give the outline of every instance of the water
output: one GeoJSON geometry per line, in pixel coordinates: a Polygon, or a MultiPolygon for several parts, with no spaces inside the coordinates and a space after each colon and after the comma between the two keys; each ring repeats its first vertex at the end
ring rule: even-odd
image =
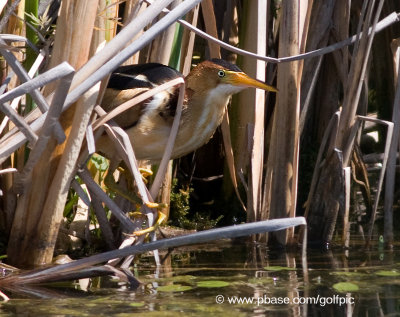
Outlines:
{"type": "Polygon", "coordinates": [[[246,244],[235,242],[217,242],[211,244],[173,250],[171,253],[161,253],[164,266],[157,268],[151,255],[145,255],[133,266],[133,273],[142,284],[135,290],[129,288],[128,284],[109,277],[104,277],[72,283],[62,283],[37,287],[30,286],[22,289],[3,290],[12,300],[1,303],[0,316],[183,316],[350,316],[400,316],[400,248],[396,245],[394,251],[383,251],[376,247],[369,251],[364,251],[359,243],[354,244],[346,251],[338,247],[328,251],[316,250],[308,250],[306,267],[303,267],[300,251],[286,253],[281,250],[270,250],[263,245],[246,244]]]}

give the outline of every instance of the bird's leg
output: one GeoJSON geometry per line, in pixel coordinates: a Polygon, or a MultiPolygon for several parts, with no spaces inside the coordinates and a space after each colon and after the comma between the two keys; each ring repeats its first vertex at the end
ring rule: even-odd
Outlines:
{"type": "MultiPolygon", "coordinates": [[[[111,190],[115,192],[132,203],[136,205],[140,205],[143,203],[141,199],[136,195],[122,187],[118,184],[115,181],[112,170],[110,168],[104,180],[104,184],[111,190]]],[[[163,203],[148,202],[144,204],[150,208],[162,209],[167,207],[167,204],[163,203]]],[[[146,175],[150,175],[148,169],[144,169],[143,168],[144,172],[141,176],[146,177],[146,175]]],[[[139,170],[142,172],[140,168],[139,170]]]]}
{"type": "MultiPolygon", "coordinates": [[[[104,180],[104,183],[108,188],[137,206],[137,209],[129,214],[137,218],[138,215],[143,216],[142,212],[138,211],[139,208],[143,203],[141,199],[135,194],[116,183],[114,178],[113,173],[116,170],[115,163],[110,163],[110,167],[104,180]]],[[[159,209],[167,208],[167,204],[163,203],[147,202],[143,204],[148,207],[148,208],[157,209],[157,219],[154,225],[142,230],[137,230],[131,234],[137,236],[149,233],[156,230],[166,218],[166,215],[159,211],[159,209]]],[[[143,178],[152,175],[152,171],[148,169],[139,168],[143,178]]]]}
{"type": "Polygon", "coordinates": [[[128,190],[124,188],[117,183],[116,182],[113,175],[113,172],[110,168],[107,172],[106,176],[104,179],[104,183],[107,187],[108,188],[129,201],[134,204],[137,205],[142,203],[141,199],[139,197],[128,190]]]}

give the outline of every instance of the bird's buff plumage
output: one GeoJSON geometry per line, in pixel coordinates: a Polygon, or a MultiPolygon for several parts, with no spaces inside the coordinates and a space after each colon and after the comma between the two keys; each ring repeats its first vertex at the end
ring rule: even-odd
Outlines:
{"type": "MultiPolygon", "coordinates": [[[[208,141],[222,121],[230,96],[248,87],[253,87],[271,91],[277,91],[274,87],[267,85],[246,75],[237,66],[222,60],[215,59],[201,63],[193,69],[185,79],[186,84],[185,99],[179,128],[172,154],[172,158],[178,158],[197,149],[208,141]]],[[[156,162],[161,160],[170,131],[175,113],[178,94],[178,87],[159,93],[140,104],[117,116],[115,120],[128,134],[138,159],[147,160],[156,162]]],[[[141,93],[170,80],[182,76],[179,72],[165,65],[152,63],[148,64],[124,66],[119,68],[112,74],[101,106],[107,111],[111,110],[126,101],[141,93]]],[[[102,136],[97,143],[98,151],[111,158],[115,150],[113,145],[107,136],[102,136]]]]}

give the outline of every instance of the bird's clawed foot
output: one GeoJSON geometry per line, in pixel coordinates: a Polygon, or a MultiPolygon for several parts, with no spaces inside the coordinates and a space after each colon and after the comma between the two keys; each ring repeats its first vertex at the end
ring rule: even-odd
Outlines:
{"type": "MultiPolygon", "coordinates": [[[[134,218],[146,216],[140,211],[139,211],[142,205],[152,209],[157,209],[158,216],[156,221],[154,225],[142,230],[139,230],[127,235],[132,236],[139,236],[147,234],[156,230],[167,217],[165,214],[159,211],[160,210],[168,207],[168,204],[164,203],[149,202],[151,201],[144,202],[136,195],[117,184],[112,174],[109,170],[105,178],[105,183],[107,187],[137,206],[137,210],[129,213],[134,218]]],[[[143,168],[138,168],[144,179],[149,176],[153,174],[151,170],[143,168]]]]}
{"type": "Polygon", "coordinates": [[[146,184],[148,182],[147,177],[152,176],[153,174],[153,173],[151,169],[143,168],[139,168],[138,167],[140,174],[141,172],[142,178],[146,184]]]}
{"type": "MultiPolygon", "coordinates": [[[[155,231],[164,221],[167,217],[165,214],[159,211],[158,210],[158,215],[157,220],[153,226],[148,227],[148,228],[136,231],[131,234],[127,234],[125,235],[132,236],[141,236],[155,231]]],[[[143,214],[139,212],[135,212],[131,214],[135,214],[137,213],[143,216],[143,214]]]]}

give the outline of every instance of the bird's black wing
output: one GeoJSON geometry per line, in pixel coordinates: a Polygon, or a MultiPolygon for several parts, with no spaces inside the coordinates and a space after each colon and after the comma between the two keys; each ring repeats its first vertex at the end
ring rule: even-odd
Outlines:
{"type": "Polygon", "coordinates": [[[181,73],[174,69],[168,66],[156,63],[149,63],[143,64],[121,66],[114,71],[111,76],[109,81],[108,88],[123,90],[137,88],[151,88],[155,85],[159,85],[176,78],[183,77],[181,73]]]}
{"type": "MultiPolygon", "coordinates": [[[[108,112],[117,107],[121,104],[150,89],[155,86],[160,85],[168,81],[180,77],[184,77],[181,73],[170,67],[156,63],[143,64],[120,66],[111,74],[107,88],[102,103],[103,109],[108,112]]],[[[116,117],[115,120],[122,128],[127,129],[136,125],[142,115],[146,110],[147,100],[141,104],[134,106],[116,117]]],[[[177,95],[176,89],[169,101],[161,106],[159,115],[166,119],[175,114],[177,95]]]]}

